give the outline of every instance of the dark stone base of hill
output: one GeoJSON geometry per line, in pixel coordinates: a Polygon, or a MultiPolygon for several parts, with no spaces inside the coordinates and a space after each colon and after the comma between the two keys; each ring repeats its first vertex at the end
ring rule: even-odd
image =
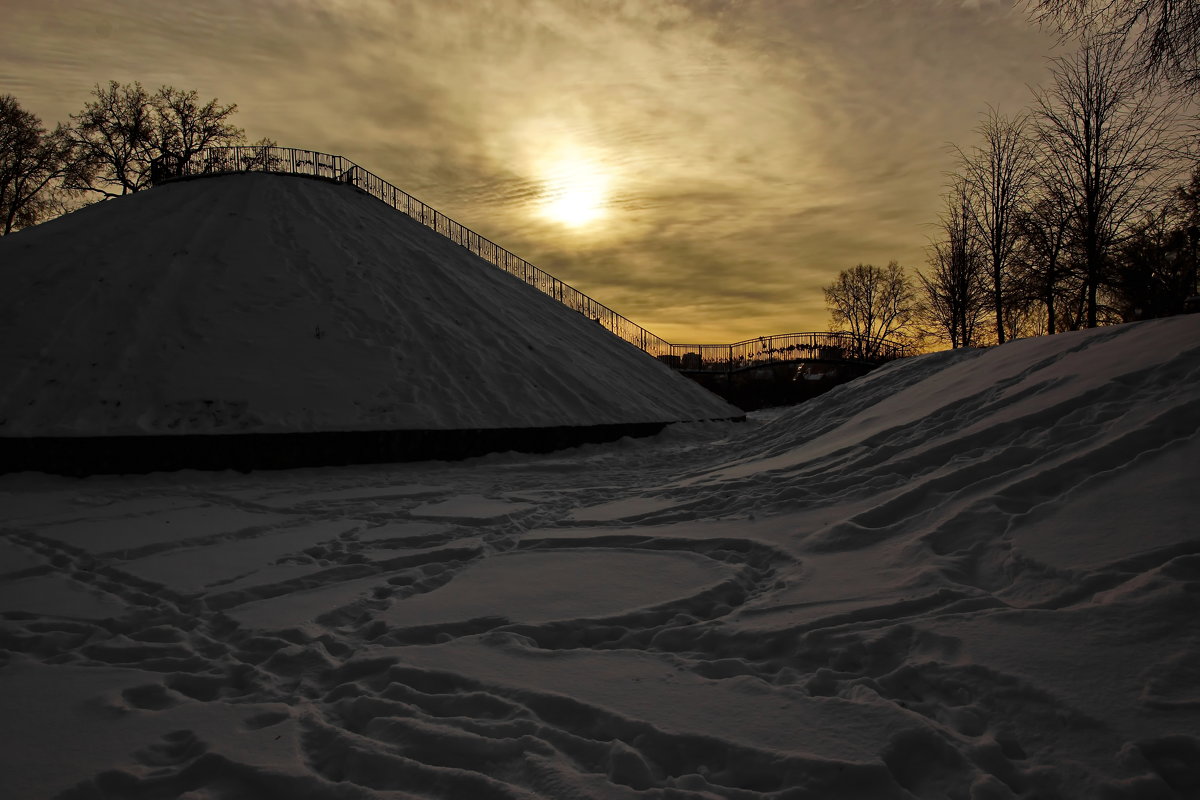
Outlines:
{"type": "Polygon", "coordinates": [[[186,469],[242,471],[432,460],[453,460],[506,451],[543,453],[584,444],[655,435],[670,422],[569,427],[430,431],[375,431],[145,436],[0,438],[0,473],[36,471],[69,476],[140,473],[186,469]]]}

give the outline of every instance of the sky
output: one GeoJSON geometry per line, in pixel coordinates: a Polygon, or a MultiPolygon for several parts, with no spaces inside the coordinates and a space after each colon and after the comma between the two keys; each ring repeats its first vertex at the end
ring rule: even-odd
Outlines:
{"type": "Polygon", "coordinates": [[[50,126],[82,108],[95,83],[139,81],[151,89],[165,83],[239,105],[235,121],[250,137],[345,156],[666,339],[677,343],[718,342],[830,327],[821,288],[854,264],[898,262],[910,271],[923,267],[954,155],[947,144],[971,145],[973,129],[989,105],[1011,114],[1028,106],[1031,87],[1045,81],[1057,41],[1006,0],[213,0],[183,3],[153,0],[0,0],[0,87],[50,126]]]}

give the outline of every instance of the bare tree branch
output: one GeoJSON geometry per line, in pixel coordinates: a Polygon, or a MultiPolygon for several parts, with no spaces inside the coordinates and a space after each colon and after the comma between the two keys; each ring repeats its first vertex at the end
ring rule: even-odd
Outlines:
{"type": "Polygon", "coordinates": [[[1162,80],[1193,92],[1200,90],[1200,0],[1025,0],[1033,19],[1060,32],[1064,36],[1114,39],[1127,42],[1132,52],[1132,64],[1146,81],[1162,80]]]}

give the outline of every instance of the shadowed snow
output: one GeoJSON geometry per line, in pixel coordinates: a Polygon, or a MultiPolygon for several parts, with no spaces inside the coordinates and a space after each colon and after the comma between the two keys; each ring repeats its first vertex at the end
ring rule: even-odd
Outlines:
{"type": "Polygon", "coordinates": [[[1139,800],[1195,797],[1200,789],[1200,543],[1196,478],[1200,473],[1200,315],[1018,342],[989,350],[937,354],[892,364],[806,404],[732,423],[674,425],[659,435],[531,457],[505,453],[467,461],[232,475],[189,472],[80,481],[26,474],[1,477],[0,634],[0,775],[12,796],[80,798],[207,796],[350,798],[862,798],[1119,798],[1139,800]]]}

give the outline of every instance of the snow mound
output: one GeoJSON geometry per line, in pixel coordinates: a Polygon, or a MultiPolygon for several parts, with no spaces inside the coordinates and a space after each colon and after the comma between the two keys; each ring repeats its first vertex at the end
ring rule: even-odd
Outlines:
{"type": "Polygon", "coordinates": [[[20,437],[396,430],[430,431],[618,425],[738,417],[739,411],[588,320],[418,223],[350,186],[291,176],[244,174],[175,183],[99,204],[0,240],[3,288],[0,292],[0,436],[20,437]]]}

